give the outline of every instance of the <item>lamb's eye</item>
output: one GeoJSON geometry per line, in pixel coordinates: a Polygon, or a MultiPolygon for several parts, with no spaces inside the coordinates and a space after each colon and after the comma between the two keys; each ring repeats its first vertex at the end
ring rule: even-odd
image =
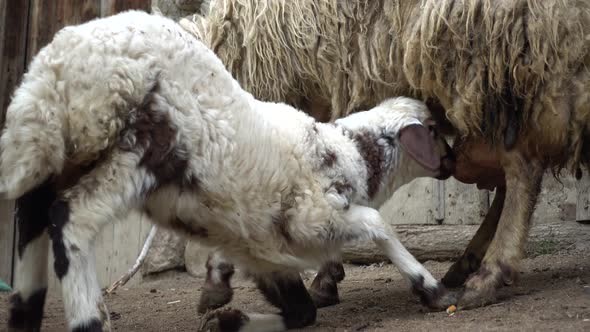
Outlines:
{"type": "Polygon", "coordinates": [[[384,134],[382,137],[386,142],[387,144],[391,146],[395,145],[395,142],[394,137],[393,137],[389,135],[384,134]]]}

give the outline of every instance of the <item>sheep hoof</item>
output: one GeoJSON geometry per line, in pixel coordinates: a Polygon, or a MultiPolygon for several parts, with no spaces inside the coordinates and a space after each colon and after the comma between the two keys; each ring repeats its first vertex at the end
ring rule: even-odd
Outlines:
{"type": "Polygon", "coordinates": [[[462,293],[457,305],[458,309],[470,309],[485,306],[494,303],[496,300],[496,287],[501,276],[497,274],[491,273],[489,269],[483,267],[467,281],[465,289],[462,293]]]}
{"type": "Polygon", "coordinates": [[[202,318],[198,330],[200,332],[216,332],[237,331],[249,321],[249,317],[240,310],[229,308],[224,308],[206,312],[202,318]]]}
{"type": "Polygon", "coordinates": [[[325,292],[321,290],[315,290],[314,288],[310,288],[309,293],[316,308],[319,308],[331,306],[338,304],[340,302],[337,290],[336,289],[334,294],[334,292],[325,292]]]}
{"type": "Polygon", "coordinates": [[[468,265],[470,265],[462,258],[456,262],[450,267],[448,271],[445,275],[441,280],[445,287],[450,288],[457,288],[462,286],[472,272],[468,265]]]}
{"type": "Polygon", "coordinates": [[[209,287],[205,286],[203,289],[200,299],[198,307],[198,313],[203,314],[207,311],[217,309],[229,303],[233,296],[233,291],[230,287],[226,287],[222,285],[214,285],[209,287]]]}

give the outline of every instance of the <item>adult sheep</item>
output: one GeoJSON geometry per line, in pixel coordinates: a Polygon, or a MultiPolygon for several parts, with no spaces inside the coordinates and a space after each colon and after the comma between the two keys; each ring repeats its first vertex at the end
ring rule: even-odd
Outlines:
{"type": "MultiPolygon", "coordinates": [[[[590,3],[584,0],[506,1],[482,0],[320,0],[316,1],[226,0],[212,3],[208,16],[180,21],[182,25],[210,46],[245,88],[260,99],[285,101],[306,110],[319,120],[332,120],[372,106],[389,96],[405,95],[425,100],[441,117],[452,125],[458,162],[456,178],[467,183],[477,183],[481,187],[498,189],[492,206],[482,225],[463,255],[451,268],[443,280],[447,286],[458,286],[466,282],[460,308],[483,305],[493,300],[497,287],[513,281],[522,255],[532,213],[539,191],[544,170],[551,168],[556,171],[566,166],[575,171],[588,164],[590,153],[587,137],[590,112],[589,92],[590,3]]],[[[335,283],[341,277],[333,277],[330,286],[334,297],[335,283]]]]}

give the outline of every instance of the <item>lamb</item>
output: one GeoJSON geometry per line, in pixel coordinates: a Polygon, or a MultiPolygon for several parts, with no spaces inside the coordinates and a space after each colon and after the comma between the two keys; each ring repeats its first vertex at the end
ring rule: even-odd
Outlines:
{"type": "Polygon", "coordinates": [[[8,107],[5,127],[0,138],[0,193],[4,198],[19,199],[19,250],[15,289],[11,302],[9,328],[15,330],[40,329],[47,282],[47,248],[51,238],[55,272],[61,283],[67,320],[71,331],[102,331],[111,325],[96,277],[93,255],[95,236],[105,224],[122,219],[133,207],[145,211],[153,222],[209,245],[218,247],[251,275],[268,301],[281,309],[281,314],[249,314],[233,308],[212,311],[203,320],[203,329],[242,331],[279,331],[313,324],[317,311],[297,272],[323,263],[336,255],[344,242],[357,239],[371,240],[384,250],[425,303],[440,308],[454,302],[454,298],[400,243],[375,210],[402,184],[422,175],[447,179],[453,171],[453,156],[423,103],[406,97],[387,100],[368,111],[360,112],[326,125],[285,104],[259,101],[243,90],[212,51],[168,18],[132,11],[62,29],[35,57],[8,107]],[[33,205],[36,210],[22,210],[33,205]]]}
{"type": "MultiPolygon", "coordinates": [[[[496,288],[514,281],[523,252],[532,213],[544,171],[549,168],[556,172],[566,166],[579,175],[580,168],[588,165],[588,142],[590,66],[590,2],[584,0],[504,1],[482,0],[354,0],[348,1],[326,0],[311,1],[228,0],[211,2],[209,15],[179,22],[214,50],[246,90],[263,100],[282,101],[298,106],[319,120],[328,121],[371,107],[388,97],[403,95],[424,100],[447,132],[456,136],[454,149],[458,160],[455,178],[467,183],[476,183],[483,188],[497,188],[495,199],[481,227],[462,256],[443,278],[443,284],[452,287],[465,285],[465,292],[459,304],[460,308],[480,306],[494,301],[496,288]]],[[[318,275],[324,277],[334,270],[337,274],[328,278],[332,284],[341,278],[341,268],[327,268],[318,275]]],[[[334,287],[318,287],[335,303],[338,299],[334,287]]]]}

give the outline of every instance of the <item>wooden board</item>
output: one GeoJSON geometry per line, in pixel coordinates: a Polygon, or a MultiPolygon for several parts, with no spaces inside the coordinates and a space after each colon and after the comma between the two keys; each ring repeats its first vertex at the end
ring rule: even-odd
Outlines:
{"type": "Polygon", "coordinates": [[[15,249],[14,238],[15,234],[13,213],[14,215],[14,203],[11,201],[0,201],[0,217],[1,215],[0,224],[0,279],[7,283],[12,284],[12,278],[14,262],[13,259],[13,253],[15,249]]]}
{"type": "MultiPolygon", "coordinates": [[[[25,69],[26,47],[26,37],[30,0],[25,0],[19,1],[0,1],[0,82],[0,127],[3,127],[7,107],[10,102],[13,91],[18,84],[25,69]]],[[[0,279],[12,284],[12,277],[14,265],[13,255],[15,244],[14,201],[0,201],[0,279]]]]}
{"type": "MultiPolygon", "coordinates": [[[[420,261],[432,260],[441,261],[458,259],[464,250],[480,225],[425,225],[395,225],[394,228],[400,240],[413,255],[420,261]]],[[[528,255],[546,254],[548,250],[554,252],[562,250],[569,250],[585,246],[590,238],[590,226],[577,223],[573,221],[561,221],[545,224],[533,225],[527,239],[526,251],[528,255]]],[[[343,250],[344,261],[361,264],[369,264],[390,260],[372,243],[360,242],[354,244],[346,245],[343,250]]]]}
{"type": "Polygon", "coordinates": [[[151,0],[123,0],[125,1],[117,0],[102,0],[103,12],[103,16],[114,14],[120,12],[131,9],[136,9],[145,11],[150,13],[152,3],[151,0]]]}

